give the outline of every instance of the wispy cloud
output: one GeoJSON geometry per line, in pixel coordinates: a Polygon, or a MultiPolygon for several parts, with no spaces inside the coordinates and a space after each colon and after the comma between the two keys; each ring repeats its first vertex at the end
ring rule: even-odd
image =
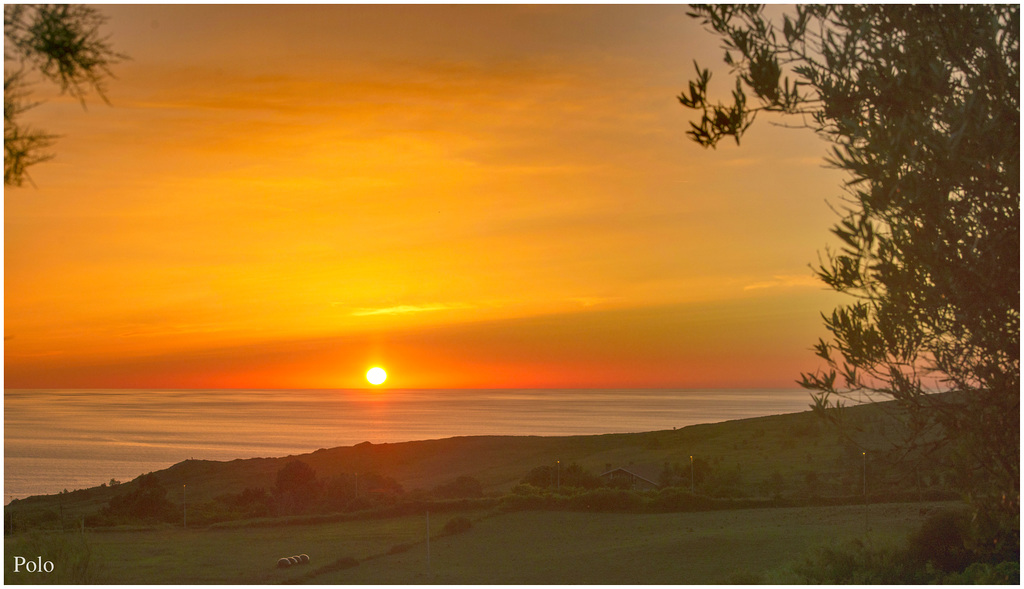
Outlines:
{"type": "Polygon", "coordinates": [[[799,275],[776,275],[770,280],[758,282],[744,286],[743,290],[752,290],[772,288],[813,287],[820,287],[822,284],[819,279],[813,276],[799,275]]]}
{"type": "Polygon", "coordinates": [[[615,300],[615,298],[607,297],[575,297],[568,300],[585,307],[590,307],[606,303],[615,300]]]}
{"type": "Polygon", "coordinates": [[[472,308],[469,304],[428,304],[426,305],[403,305],[381,308],[364,308],[355,310],[351,314],[355,316],[389,315],[437,311],[472,308]]]}

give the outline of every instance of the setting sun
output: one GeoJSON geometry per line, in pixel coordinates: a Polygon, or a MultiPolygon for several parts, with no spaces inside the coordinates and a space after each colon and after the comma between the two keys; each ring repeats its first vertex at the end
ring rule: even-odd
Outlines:
{"type": "Polygon", "coordinates": [[[369,370],[366,374],[367,381],[374,385],[379,385],[385,381],[387,377],[386,372],[382,368],[378,367],[374,367],[369,370]]]}

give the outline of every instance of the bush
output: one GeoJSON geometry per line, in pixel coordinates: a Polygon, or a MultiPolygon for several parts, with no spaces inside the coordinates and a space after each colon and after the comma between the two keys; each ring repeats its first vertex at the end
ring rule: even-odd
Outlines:
{"type": "Polygon", "coordinates": [[[453,535],[469,531],[472,527],[472,523],[469,518],[462,516],[457,516],[447,521],[442,530],[442,535],[453,535]]]}
{"type": "Polygon", "coordinates": [[[651,499],[649,505],[650,510],[656,512],[667,512],[690,511],[709,509],[712,507],[712,501],[707,498],[691,494],[688,489],[676,488],[670,487],[659,490],[651,499]]]}
{"type": "Polygon", "coordinates": [[[966,548],[969,522],[966,513],[947,510],[941,510],[927,517],[920,529],[910,536],[908,543],[909,555],[920,564],[930,563],[940,571],[949,572],[963,570],[970,562],[973,554],[966,548]]]}
{"type": "Polygon", "coordinates": [[[543,491],[542,489],[527,483],[520,483],[511,489],[511,494],[519,496],[539,496],[543,491]]]}
{"type": "Polygon", "coordinates": [[[797,578],[793,583],[826,584],[917,584],[927,581],[921,568],[907,558],[903,551],[890,548],[882,549],[868,547],[858,539],[841,545],[818,548],[792,568],[797,578]]]}
{"type": "Polygon", "coordinates": [[[538,466],[531,470],[521,481],[520,485],[528,485],[540,488],[546,488],[555,486],[555,468],[550,466],[538,466]]]}
{"type": "Polygon", "coordinates": [[[618,489],[602,488],[584,492],[573,496],[569,500],[568,508],[576,510],[602,512],[616,511],[635,512],[639,510],[643,503],[643,499],[640,493],[618,489]]]}
{"type": "Polygon", "coordinates": [[[936,558],[922,559],[922,554],[931,553],[940,559],[948,557],[951,540],[955,537],[950,528],[962,529],[959,513],[940,512],[925,522],[920,531],[910,537],[907,548],[891,547],[874,548],[866,546],[861,540],[854,540],[840,545],[817,548],[788,570],[782,569],[768,573],[766,582],[776,584],[950,584],[960,585],[981,584],[1019,584],[1019,562],[1008,561],[997,564],[976,562],[957,572],[944,571],[938,567],[936,558]],[[922,544],[923,538],[930,531],[939,534],[943,541],[922,544]]]}
{"type": "Polygon", "coordinates": [[[975,563],[967,567],[963,572],[946,576],[943,580],[943,584],[968,585],[992,585],[996,584],[1019,585],[1020,579],[1019,562],[1004,562],[997,565],[985,563],[975,563]]]}
{"type": "Polygon", "coordinates": [[[437,486],[432,493],[439,498],[478,498],[483,496],[483,487],[479,480],[473,477],[467,476],[461,476],[450,482],[437,486]]]}

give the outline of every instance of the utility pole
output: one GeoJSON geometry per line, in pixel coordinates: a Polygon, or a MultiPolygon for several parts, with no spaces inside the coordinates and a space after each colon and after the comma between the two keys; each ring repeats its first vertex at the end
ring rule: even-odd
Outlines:
{"type": "Polygon", "coordinates": [[[694,494],[694,460],[692,455],[690,456],[691,468],[691,494],[694,494]]]}
{"type": "Polygon", "coordinates": [[[187,485],[183,483],[183,528],[187,528],[187,485]]]}
{"type": "Polygon", "coordinates": [[[863,485],[864,507],[864,520],[865,536],[868,532],[868,500],[866,480],[866,451],[862,452],[863,462],[863,485]]]}
{"type": "Polygon", "coordinates": [[[560,490],[560,460],[556,462],[556,490],[560,490]]]}
{"type": "Polygon", "coordinates": [[[426,515],[426,550],[427,554],[428,576],[432,577],[432,571],[430,559],[430,531],[429,514],[429,510],[427,510],[426,515]]]}

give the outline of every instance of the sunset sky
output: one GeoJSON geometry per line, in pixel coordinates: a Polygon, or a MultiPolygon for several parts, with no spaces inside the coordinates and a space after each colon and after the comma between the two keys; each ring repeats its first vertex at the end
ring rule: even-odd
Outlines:
{"type": "Polygon", "coordinates": [[[802,372],[818,367],[810,348],[824,332],[819,314],[841,300],[813,278],[811,266],[831,240],[842,175],[822,163],[827,146],[808,131],[776,127],[763,117],[742,142],[706,151],[684,136],[695,114],[677,103],[698,62],[715,70],[714,88],[730,90],[719,42],[676,6],[103,6],[114,47],[132,58],[114,67],[106,104],[93,97],[86,108],[40,83],[33,96],[47,101],[29,114],[35,126],[60,136],[53,160],[30,169],[34,185],[4,190],[5,387],[256,388],[366,387],[365,370],[379,364],[390,374],[384,387],[791,387],[802,372]]]}

